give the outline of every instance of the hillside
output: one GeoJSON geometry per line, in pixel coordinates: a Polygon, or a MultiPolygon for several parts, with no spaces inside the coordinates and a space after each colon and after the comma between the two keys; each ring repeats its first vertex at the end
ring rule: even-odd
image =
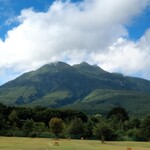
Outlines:
{"type": "Polygon", "coordinates": [[[83,63],[71,66],[63,62],[58,62],[45,65],[35,71],[32,71],[24,74],[12,81],[0,86],[0,103],[3,103],[7,105],[20,106],[40,106],[56,108],[57,107],[67,107],[74,108],[87,111],[88,112],[106,112],[113,107],[120,106],[124,107],[128,110],[130,114],[142,115],[146,114],[150,114],[150,97],[150,81],[138,78],[130,77],[126,77],[120,74],[107,72],[95,65],[90,65],[84,61],[83,63]]]}

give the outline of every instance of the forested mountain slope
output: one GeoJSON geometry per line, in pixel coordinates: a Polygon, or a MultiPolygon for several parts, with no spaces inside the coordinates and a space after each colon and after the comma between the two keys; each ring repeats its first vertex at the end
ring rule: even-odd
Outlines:
{"type": "Polygon", "coordinates": [[[150,108],[150,81],[138,78],[130,77],[126,77],[121,74],[114,73],[110,73],[106,71],[95,65],[90,65],[84,61],[83,63],[71,66],[63,62],[57,62],[55,63],[47,64],[36,70],[24,74],[12,81],[0,86],[0,102],[8,105],[23,106],[36,106],[38,105],[46,107],[53,107],[51,108],[60,107],[69,107],[84,110],[91,112],[104,112],[116,106],[120,106],[125,107],[128,111],[132,113],[137,112],[137,114],[141,114],[150,113],[150,110],[147,108],[150,108]]]}

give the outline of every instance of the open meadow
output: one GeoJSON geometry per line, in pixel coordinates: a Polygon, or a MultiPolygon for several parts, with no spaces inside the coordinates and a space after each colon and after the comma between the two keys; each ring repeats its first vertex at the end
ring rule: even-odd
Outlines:
{"type": "Polygon", "coordinates": [[[90,140],[74,140],[62,139],[57,141],[52,139],[38,138],[25,138],[7,137],[0,137],[0,150],[130,150],[130,148],[133,150],[150,150],[150,143],[148,142],[108,142],[102,145],[100,141],[90,140]]]}

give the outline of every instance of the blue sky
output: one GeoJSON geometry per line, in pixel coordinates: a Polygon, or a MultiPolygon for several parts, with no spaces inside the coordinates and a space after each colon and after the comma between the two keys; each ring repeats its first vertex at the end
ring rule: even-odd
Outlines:
{"type": "Polygon", "coordinates": [[[0,26],[1,27],[0,34],[1,38],[5,38],[5,35],[9,29],[10,29],[17,25],[17,23],[8,24],[8,26],[6,23],[7,21],[12,19],[14,17],[18,16],[20,13],[22,9],[24,9],[28,8],[33,7],[35,11],[46,11],[53,1],[54,0],[0,0],[0,21],[1,19],[0,26]]]}
{"type": "Polygon", "coordinates": [[[55,61],[65,61],[71,64],[79,63],[83,61],[86,61],[91,64],[96,64],[108,71],[113,72],[119,72],[127,75],[140,77],[150,80],[150,29],[150,0],[121,0],[84,0],[80,1],[76,0],[69,1],[61,0],[63,1],[45,0],[0,0],[0,85],[16,77],[25,72],[36,69],[46,63],[49,63],[55,61]]]}
{"type": "MultiPolygon", "coordinates": [[[[30,8],[31,7],[36,11],[47,11],[47,10],[49,7],[55,0],[17,0],[0,0],[0,36],[3,40],[5,37],[6,32],[15,26],[19,25],[15,22],[12,23],[7,25],[6,22],[12,18],[13,17],[15,17],[19,15],[22,9],[30,8]]],[[[134,40],[135,40],[139,39],[150,26],[150,8],[147,8],[143,13],[138,16],[136,16],[133,20],[131,24],[127,25],[127,30],[128,28],[130,38],[134,40]]],[[[75,3],[80,1],[82,0],[73,0],[71,1],[75,3]]]]}
{"type": "Polygon", "coordinates": [[[132,40],[136,40],[140,38],[146,31],[150,26],[150,10],[148,7],[142,14],[134,18],[132,23],[129,25],[127,27],[129,34],[129,38],[134,39],[132,40]]]}

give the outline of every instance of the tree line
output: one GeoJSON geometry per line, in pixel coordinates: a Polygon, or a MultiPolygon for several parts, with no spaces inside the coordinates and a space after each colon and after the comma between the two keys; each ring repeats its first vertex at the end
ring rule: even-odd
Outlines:
{"type": "Polygon", "coordinates": [[[57,137],[62,138],[71,138],[78,139],[82,138],[87,139],[98,139],[103,142],[109,140],[122,140],[145,141],[150,141],[150,116],[146,116],[142,118],[129,118],[129,117],[125,109],[120,107],[114,108],[108,112],[108,114],[104,116],[100,114],[88,115],[78,111],[69,109],[54,109],[39,107],[40,106],[33,108],[11,107],[0,104],[0,136],[8,136],[31,137],[44,137],[53,138],[57,137]]]}

